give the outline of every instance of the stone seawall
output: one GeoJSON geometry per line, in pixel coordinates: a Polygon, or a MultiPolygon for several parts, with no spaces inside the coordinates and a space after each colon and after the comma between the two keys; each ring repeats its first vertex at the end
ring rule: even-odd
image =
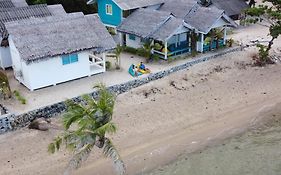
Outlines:
{"type": "MultiPolygon", "coordinates": [[[[244,49],[241,47],[232,47],[234,48],[229,48],[218,52],[208,56],[204,56],[194,59],[190,60],[183,64],[173,67],[169,69],[148,75],[147,77],[138,79],[115,85],[108,87],[108,90],[118,95],[126,92],[132,89],[143,85],[148,83],[165,77],[173,73],[181,70],[185,70],[194,65],[203,62],[213,59],[218,58],[223,55],[233,52],[238,51],[244,49]]],[[[19,115],[7,114],[0,116],[0,134],[20,128],[27,126],[32,121],[36,118],[43,117],[48,118],[56,116],[61,114],[66,111],[66,106],[65,101],[57,103],[47,106],[25,113],[19,115]]],[[[80,96],[72,99],[73,101],[80,102],[83,98],[80,96]]],[[[89,94],[94,98],[98,97],[98,93],[95,91],[89,94]]]]}

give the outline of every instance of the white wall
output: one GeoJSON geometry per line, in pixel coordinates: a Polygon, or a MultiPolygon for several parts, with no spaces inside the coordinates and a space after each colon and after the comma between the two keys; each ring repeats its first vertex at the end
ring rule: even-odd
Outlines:
{"type": "MultiPolygon", "coordinates": [[[[14,71],[22,71],[22,77],[16,77],[18,80],[31,90],[35,90],[36,89],[53,85],[75,79],[83,77],[92,75],[96,73],[96,71],[90,71],[89,54],[87,51],[78,53],[78,62],[73,63],[65,65],[62,64],[62,60],[60,56],[49,58],[35,62],[32,62],[28,64],[20,58],[20,56],[12,41],[11,40],[10,45],[12,58],[14,71]]],[[[105,70],[101,71],[104,72],[105,70]]]]}
{"type": "Polygon", "coordinates": [[[12,66],[12,62],[11,58],[10,51],[9,47],[0,47],[0,64],[1,68],[3,68],[4,69],[12,66]]]}
{"type": "Polygon", "coordinates": [[[142,47],[143,44],[141,42],[141,38],[136,36],[134,41],[133,39],[132,41],[129,37],[129,34],[126,34],[126,46],[135,48],[139,48],[142,47]]]}

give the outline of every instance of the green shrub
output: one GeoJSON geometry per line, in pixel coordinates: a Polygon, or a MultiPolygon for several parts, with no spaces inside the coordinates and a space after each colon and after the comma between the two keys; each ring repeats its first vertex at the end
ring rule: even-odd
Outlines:
{"type": "Polygon", "coordinates": [[[110,61],[106,61],[105,64],[106,70],[112,69],[111,68],[112,66],[110,61]]]}
{"type": "Polygon", "coordinates": [[[153,53],[152,58],[154,61],[159,61],[160,60],[160,56],[155,54],[154,55],[153,53]]]}
{"type": "Polygon", "coordinates": [[[136,54],[137,53],[137,49],[131,47],[125,46],[127,47],[124,47],[123,51],[124,49],[124,51],[132,54],[136,54]]]}
{"type": "Polygon", "coordinates": [[[3,99],[10,98],[11,98],[12,94],[10,87],[8,78],[6,74],[4,72],[0,71],[0,96],[2,96],[5,98],[3,99]]]}
{"type": "Polygon", "coordinates": [[[114,29],[111,27],[106,27],[108,31],[111,35],[116,35],[115,29],[114,29]]]}
{"type": "Polygon", "coordinates": [[[137,55],[139,56],[146,57],[147,55],[146,50],[143,48],[138,48],[137,51],[137,55]]]}
{"type": "Polygon", "coordinates": [[[21,104],[26,104],[26,99],[22,96],[21,95],[17,90],[14,90],[14,94],[17,100],[21,102],[21,104]]]}
{"type": "Polygon", "coordinates": [[[234,39],[233,38],[229,38],[231,39],[227,40],[227,43],[229,47],[232,47],[234,42],[234,39]]]}

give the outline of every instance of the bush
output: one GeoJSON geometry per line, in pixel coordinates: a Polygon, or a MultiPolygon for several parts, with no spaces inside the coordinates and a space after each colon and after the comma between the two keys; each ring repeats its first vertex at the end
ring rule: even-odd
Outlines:
{"type": "Polygon", "coordinates": [[[147,59],[147,55],[148,55],[146,50],[143,48],[138,48],[137,51],[137,55],[139,56],[146,57],[147,59]]]}
{"type": "Polygon", "coordinates": [[[12,95],[8,79],[7,75],[3,72],[0,71],[0,96],[2,96],[5,98],[3,99],[10,98],[11,98],[12,95]]]}
{"type": "Polygon", "coordinates": [[[154,54],[150,57],[155,61],[159,61],[160,60],[160,56],[155,54],[154,54]]]}
{"type": "Polygon", "coordinates": [[[111,35],[116,35],[116,30],[115,32],[114,28],[110,27],[106,27],[108,31],[111,35]]]}
{"type": "Polygon", "coordinates": [[[111,68],[112,66],[110,61],[106,61],[105,64],[106,70],[112,69],[111,68]]]}
{"type": "Polygon", "coordinates": [[[231,39],[227,40],[227,43],[229,47],[232,47],[234,42],[234,39],[230,38],[231,39]]]}
{"type": "Polygon", "coordinates": [[[259,66],[263,66],[267,64],[272,64],[274,63],[269,56],[269,52],[267,48],[267,46],[260,44],[258,44],[257,47],[259,48],[258,55],[259,56],[253,57],[253,58],[255,62],[255,65],[259,66]]]}
{"type": "Polygon", "coordinates": [[[137,53],[137,49],[130,47],[127,46],[123,48],[123,51],[133,54],[136,54],[137,53]]]}
{"type": "Polygon", "coordinates": [[[14,90],[14,94],[17,99],[17,100],[21,102],[21,104],[26,104],[26,99],[22,96],[21,95],[18,91],[14,90]]]}

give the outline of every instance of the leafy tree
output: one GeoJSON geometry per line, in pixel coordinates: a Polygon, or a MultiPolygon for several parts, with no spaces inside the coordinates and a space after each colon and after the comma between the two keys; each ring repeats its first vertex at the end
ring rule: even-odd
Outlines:
{"type": "Polygon", "coordinates": [[[250,16],[251,18],[246,20],[248,21],[246,22],[252,23],[256,23],[260,21],[266,21],[269,25],[268,24],[269,32],[270,37],[271,35],[271,39],[268,43],[267,46],[259,45],[258,44],[259,50],[259,56],[261,60],[260,61],[264,63],[271,62],[272,62],[269,57],[269,52],[272,47],[273,43],[274,45],[274,40],[276,40],[281,33],[281,1],[279,0],[263,0],[264,4],[257,6],[259,7],[255,7],[249,8],[246,12],[246,14],[250,16]],[[265,3],[267,4],[269,5],[265,5],[265,3]]]}
{"type": "Polygon", "coordinates": [[[50,5],[57,4],[62,4],[62,5],[66,11],[67,12],[69,13],[74,12],[81,12],[81,11],[85,14],[89,14],[96,13],[97,11],[97,3],[96,3],[93,5],[89,5],[87,4],[87,0],[27,0],[27,3],[31,5],[34,4],[46,4],[50,5]]]}
{"type": "Polygon", "coordinates": [[[63,117],[63,125],[65,129],[64,133],[59,136],[55,138],[53,142],[49,144],[48,149],[49,152],[52,153],[61,149],[62,144],[64,144],[66,148],[73,152],[73,156],[69,162],[66,172],[67,174],[73,170],[79,168],[84,161],[86,161],[95,146],[102,148],[105,156],[112,159],[118,174],[123,175],[125,172],[125,166],[112,142],[105,134],[111,134],[116,132],[116,125],[112,122],[112,118],[115,101],[115,96],[106,90],[105,85],[99,85],[95,87],[98,88],[99,96],[97,100],[95,100],[89,96],[84,96],[83,102],[79,103],[74,102],[70,100],[67,103],[68,108],[67,112],[63,117]]]}

